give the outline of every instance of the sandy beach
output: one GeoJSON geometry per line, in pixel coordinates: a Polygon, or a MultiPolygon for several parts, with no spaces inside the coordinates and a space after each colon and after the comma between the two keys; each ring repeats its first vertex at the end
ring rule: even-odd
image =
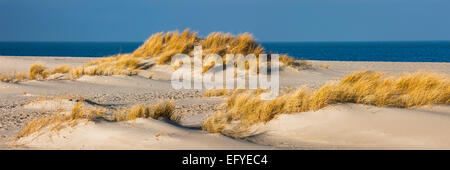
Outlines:
{"type": "MultiPolygon", "coordinates": [[[[171,72],[168,66],[157,65],[134,75],[92,76],[86,75],[73,80],[33,80],[16,83],[0,82],[0,149],[450,149],[450,107],[446,105],[430,105],[407,109],[370,106],[359,104],[335,104],[316,111],[281,115],[268,122],[254,126],[254,135],[239,139],[216,133],[208,133],[200,128],[206,116],[213,114],[226,97],[205,97],[203,90],[176,90],[171,87],[170,76],[171,72]],[[104,108],[109,111],[121,107],[129,107],[138,103],[156,103],[162,100],[175,100],[175,113],[182,118],[177,123],[164,119],[159,120],[140,118],[131,121],[113,122],[106,120],[87,121],[58,130],[45,129],[19,139],[14,138],[30,120],[44,116],[57,109],[67,113],[78,102],[73,96],[83,96],[85,105],[104,108]],[[147,75],[153,75],[150,79],[147,75]]],[[[300,71],[287,67],[280,70],[280,88],[294,88],[302,86],[317,87],[329,81],[335,81],[356,70],[374,70],[395,75],[425,70],[447,75],[450,73],[450,63],[396,62],[356,62],[334,61],[307,61],[312,64],[311,68],[300,71]]],[[[44,57],[0,56],[0,73],[27,72],[31,64],[38,62],[52,68],[62,64],[66,64],[75,67],[95,59],[82,57],[44,57]]]]}

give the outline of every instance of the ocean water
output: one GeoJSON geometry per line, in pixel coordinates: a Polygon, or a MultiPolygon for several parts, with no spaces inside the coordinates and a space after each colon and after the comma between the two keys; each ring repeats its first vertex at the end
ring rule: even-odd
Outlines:
{"type": "Polygon", "coordinates": [[[300,59],[322,60],[345,61],[384,61],[407,62],[450,62],[450,41],[439,41],[433,42],[428,42],[330,42],[288,43],[264,43],[263,45],[268,51],[272,51],[280,54],[285,53],[300,59]]]}
{"type": "MultiPolygon", "coordinates": [[[[450,41],[435,41],[421,42],[416,42],[265,42],[261,43],[267,50],[273,53],[286,54],[293,56],[298,59],[323,60],[346,61],[387,61],[410,62],[450,62],[450,41]]],[[[119,53],[128,53],[134,51],[137,47],[141,45],[141,42],[0,42],[0,55],[25,56],[62,56],[85,57],[99,57],[111,55],[119,53]]]]}

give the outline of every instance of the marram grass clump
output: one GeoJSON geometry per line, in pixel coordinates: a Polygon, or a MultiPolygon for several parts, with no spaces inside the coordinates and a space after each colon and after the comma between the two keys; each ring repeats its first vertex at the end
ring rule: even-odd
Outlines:
{"type": "Polygon", "coordinates": [[[105,111],[100,108],[91,108],[85,107],[81,101],[76,103],[72,110],[70,114],[64,114],[58,111],[42,118],[34,119],[27,124],[19,133],[16,137],[18,139],[27,136],[31,134],[36,133],[45,128],[48,128],[53,131],[58,131],[63,128],[68,126],[71,127],[76,126],[82,120],[92,120],[96,118],[103,117],[105,111]]]}
{"type": "Polygon", "coordinates": [[[195,32],[191,32],[188,30],[186,30],[181,33],[177,31],[164,33],[158,33],[154,34],[142,45],[132,53],[132,56],[137,57],[154,57],[159,64],[169,64],[173,56],[177,54],[189,54],[193,50],[195,45],[199,43],[200,39],[195,32]]]}
{"type": "Polygon", "coordinates": [[[128,54],[120,54],[115,56],[102,58],[94,61],[92,61],[85,65],[77,67],[71,71],[72,78],[77,78],[83,75],[103,75],[107,76],[112,75],[133,75],[137,74],[140,67],[143,59],[134,57],[128,54]]]}
{"type": "Polygon", "coordinates": [[[209,89],[204,92],[204,96],[207,97],[214,97],[227,96],[231,96],[243,93],[250,93],[258,95],[262,93],[267,92],[268,90],[257,88],[259,89],[233,89],[235,90],[227,89],[209,89]]]}
{"type": "Polygon", "coordinates": [[[116,121],[121,121],[134,120],[138,118],[154,118],[152,119],[166,118],[171,120],[175,122],[179,122],[179,117],[175,115],[174,114],[175,107],[174,106],[173,101],[163,101],[154,105],[142,104],[137,104],[128,109],[120,109],[115,112],[113,116],[113,120],[116,121]]]}
{"type": "Polygon", "coordinates": [[[230,135],[238,136],[240,134],[235,134],[225,131],[228,125],[238,122],[239,126],[245,128],[258,123],[264,123],[269,121],[280,114],[303,112],[321,109],[331,104],[344,103],[357,103],[377,106],[381,107],[386,106],[391,107],[406,108],[434,104],[450,104],[450,80],[448,76],[422,71],[410,74],[406,74],[401,76],[388,76],[380,72],[370,71],[357,71],[342,78],[339,82],[329,83],[315,90],[304,87],[298,89],[294,93],[282,95],[273,100],[261,100],[258,94],[249,92],[245,93],[237,93],[229,97],[224,104],[224,108],[206,119],[203,124],[202,128],[210,132],[215,132],[226,133],[230,135]]]}
{"type": "Polygon", "coordinates": [[[29,73],[29,77],[31,80],[40,79],[46,79],[48,76],[49,75],[48,68],[39,63],[35,63],[31,65],[29,73]]]}
{"type": "Polygon", "coordinates": [[[230,93],[230,90],[224,89],[209,89],[204,92],[204,96],[208,97],[212,97],[225,96],[230,93]]]}
{"type": "Polygon", "coordinates": [[[30,66],[29,71],[29,77],[27,74],[23,73],[2,74],[0,74],[0,81],[3,82],[15,83],[20,82],[27,80],[43,80],[47,79],[50,75],[59,73],[62,74],[69,74],[73,70],[70,66],[65,64],[63,65],[58,66],[53,69],[49,69],[49,68],[40,63],[35,63],[30,66]]]}
{"type": "Polygon", "coordinates": [[[292,57],[285,55],[280,55],[279,58],[280,63],[282,63],[287,66],[289,66],[298,70],[303,70],[307,69],[312,68],[312,64],[309,63],[305,60],[297,60],[292,58],[292,57]]]}
{"type": "Polygon", "coordinates": [[[59,73],[63,74],[70,73],[72,71],[72,67],[66,64],[64,64],[59,66],[58,66],[54,68],[51,72],[53,74],[59,73]]]}
{"type": "Polygon", "coordinates": [[[12,83],[16,83],[24,81],[29,78],[28,77],[25,73],[11,73],[9,74],[0,74],[0,82],[12,83]]]}

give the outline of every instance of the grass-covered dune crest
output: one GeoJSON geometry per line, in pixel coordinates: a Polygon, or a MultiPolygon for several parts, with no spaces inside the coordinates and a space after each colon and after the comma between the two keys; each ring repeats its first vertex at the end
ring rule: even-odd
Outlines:
{"type": "Polygon", "coordinates": [[[91,105],[81,100],[75,104],[74,104],[70,112],[66,113],[61,109],[51,112],[46,116],[40,118],[34,119],[26,124],[26,126],[17,134],[16,139],[19,139],[35,133],[38,135],[41,130],[46,129],[53,131],[58,131],[67,127],[73,127],[82,122],[92,121],[96,119],[102,119],[111,122],[130,121],[135,120],[138,118],[149,118],[158,119],[165,118],[174,121],[178,121],[180,117],[176,116],[174,113],[175,106],[173,101],[161,101],[153,105],[141,103],[133,105],[129,108],[126,107],[122,108],[118,108],[112,112],[108,112],[108,110],[103,107],[99,107],[91,105]]]}
{"type": "MultiPolygon", "coordinates": [[[[250,33],[243,33],[238,35],[234,35],[229,33],[214,32],[205,37],[200,37],[197,32],[187,29],[181,32],[173,31],[164,33],[162,32],[154,34],[132,53],[128,54],[120,54],[110,57],[103,58],[89,63],[73,70],[73,77],[78,77],[82,75],[116,75],[120,74],[129,75],[136,74],[146,63],[150,59],[161,65],[170,65],[173,56],[177,54],[186,54],[190,56],[193,56],[195,46],[202,46],[202,57],[204,57],[208,54],[217,54],[223,57],[224,63],[228,62],[224,56],[227,54],[240,54],[245,55],[252,54],[258,56],[267,52],[256,40],[250,33]]],[[[280,55],[280,62],[285,64],[287,66],[295,67],[300,69],[310,67],[310,65],[304,61],[298,61],[287,55],[280,55]]],[[[211,65],[203,65],[203,72],[204,72],[211,68],[211,65]]]]}
{"type": "Polygon", "coordinates": [[[422,71],[410,74],[406,74],[399,76],[390,76],[380,72],[364,70],[355,72],[344,77],[338,82],[330,82],[317,89],[313,89],[302,87],[293,92],[280,96],[273,100],[261,100],[256,92],[233,93],[226,101],[222,110],[207,118],[203,125],[203,129],[212,132],[229,133],[224,131],[226,131],[228,125],[237,123],[244,129],[255,124],[268,122],[280,114],[285,114],[319,110],[331,104],[348,103],[355,103],[371,105],[382,107],[412,108],[419,106],[435,104],[450,104],[450,78],[446,75],[422,71]]]}
{"type": "Polygon", "coordinates": [[[264,48],[259,44],[256,41],[251,34],[245,33],[237,35],[233,35],[229,33],[214,32],[203,38],[198,36],[197,32],[190,31],[187,29],[180,33],[177,31],[153,34],[147,41],[132,53],[132,56],[137,57],[156,57],[159,64],[169,64],[173,56],[177,54],[185,54],[192,55],[194,50],[194,46],[201,46],[205,54],[217,54],[221,56],[225,56],[225,54],[244,54],[242,55],[253,54],[258,55],[264,52],[264,48]]]}
{"type": "MultiPolygon", "coordinates": [[[[177,54],[185,54],[193,56],[195,46],[202,46],[202,58],[209,54],[217,54],[223,57],[224,64],[228,62],[227,60],[232,60],[232,58],[225,58],[226,54],[231,54],[235,55],[240,54],[244,55],[253,54],[257,57],[261,54],[268,53],[256,40],[251,33],[243,33],[238,35],[234,35],[229,33],[214,32],[205,37],[198,36],[197,32],[186,29],[182,32],[176,31],[162,32],[151,35],[144,43],[133,52],[128,54],[118,54],[93,60],[79,67],[73,68],[67,65],[62,65],[57,67],[52,70],[40,63],[36,63],[31,66],[29,75],[23,73],[13,74],[0,74],[0,81],[5,82],[18,82],[26,80],[34,80],[55,79],[54,74],[63,74],[64,76],[58,75],[58,77],[64,77],[67,79],[75,79],[85,75],[89,75],[93,76],[98,75],[106,76],[115,75],[134,75],[138,74],[140,70],[148,69],[153,63],[161,65],[170,65],[173,56],[177,54]]],[[[304,69],[312,66],[305,61],[296,60],[289,56],[285,55],[280,55],[280,62],[287,66],[299,69],[304,69]]],[[[202,70],[205,72],[213,67],[214,65],[204,63],[202,70]]],[[[173,69],[178,69],[175,65],[173,69]]]]}

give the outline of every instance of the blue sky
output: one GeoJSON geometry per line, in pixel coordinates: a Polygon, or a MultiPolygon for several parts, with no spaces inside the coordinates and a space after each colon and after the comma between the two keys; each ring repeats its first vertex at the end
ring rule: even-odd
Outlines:
{"type": "Polygon", "coordinates": [[[153,0],[49,0],[0,0],[0,41],[143,41],[151,34],[157,32],[188,28],[198,31],[202,36],[214,31],[237,33],[250,32],[260,41],[403,41],[426,40],[450,40],[450,1],[446,0],[296,0],[153,0]]]}

